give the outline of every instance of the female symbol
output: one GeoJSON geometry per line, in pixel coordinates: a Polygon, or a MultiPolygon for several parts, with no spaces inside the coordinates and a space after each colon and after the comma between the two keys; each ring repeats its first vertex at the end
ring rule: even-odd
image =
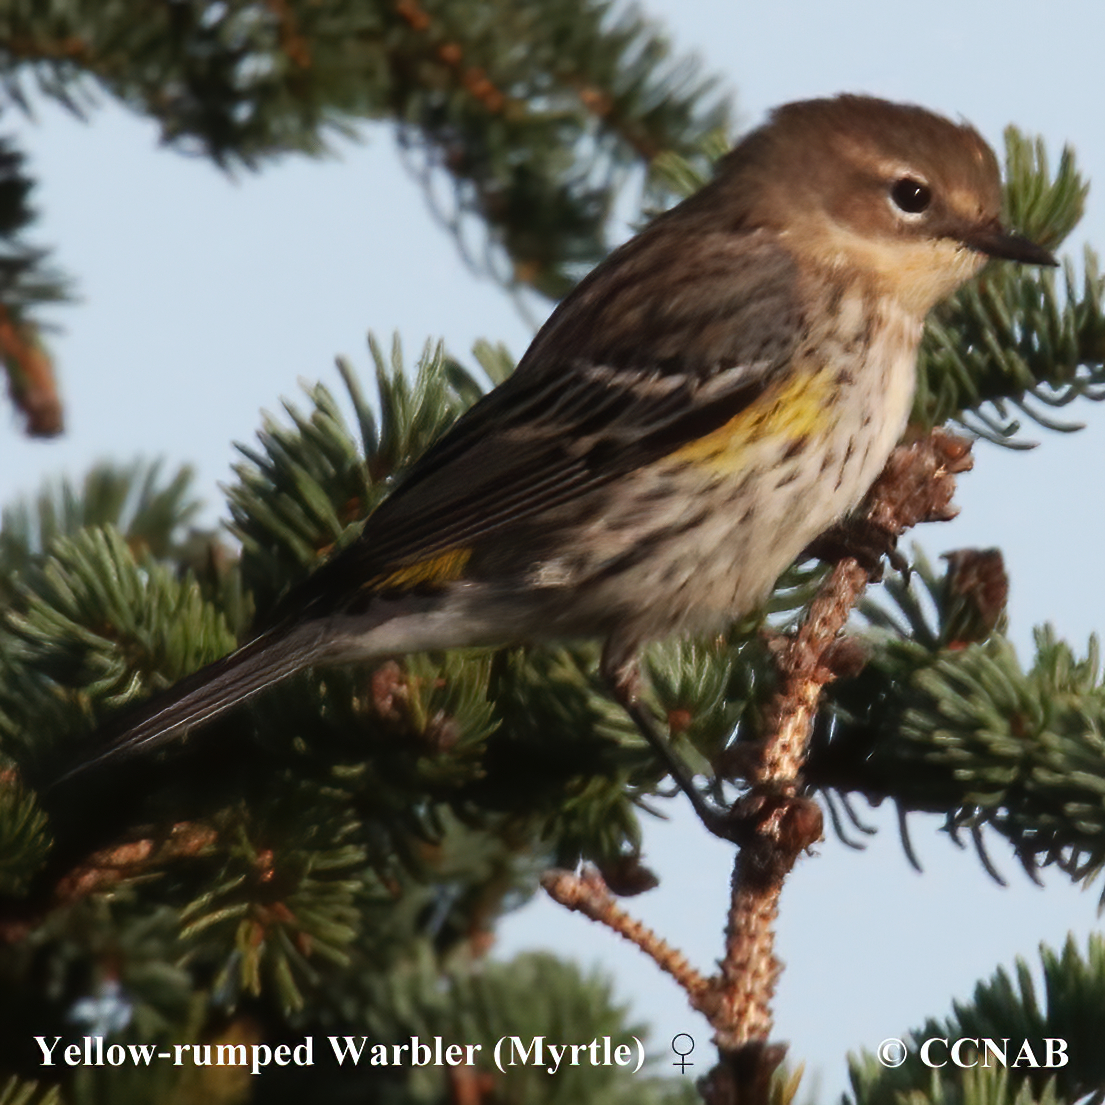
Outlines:
{"type": "Polygon", "coordinates": [[[693,1037],[686,1033],[681,1033],[672,1038],[671,1047],[676,1054],[680,1056],[679,1060],[672,1065],[679,1065],[681,1073],[685,1073],[687,1066],[694,1066],[693,1062],[687,1062],[686,1057],[695,1049],[695,1043],[693,1037]],[[689,1047],[682,1051],[676,1046],[678,1041],[685,1038],[689,1041],[689,1047]]]}

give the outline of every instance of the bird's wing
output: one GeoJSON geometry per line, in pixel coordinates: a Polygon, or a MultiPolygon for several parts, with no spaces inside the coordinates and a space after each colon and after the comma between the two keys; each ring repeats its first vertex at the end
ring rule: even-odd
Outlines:
{"type": "Polygon", "coordinates": [[[764,234],[684,235],[678,223],[660,221],[605,262],[554,312],[512,377],[479,401],[414,465],[396,491],[369,517],[359,538],[286,596],[269,632],[124,715],[100,734],[109,740],[92,764],[155,745],[209,720],[318,657],[326,630],[314,619],[347,607],[367,590],[435,582],[435,562],[615,480],[719,429],[764,394],[792,359],[803,334],[789,255],[764,234]]]}
{"type": "MultiPolygon", "coordinates": [[[[627,309],[619,310],[619,266],[602,281],[602,267],[555,312],[514,375],[475,404],[412,468],[393,494],[368,518],[362,536],[291,595],[291,606],[327,612],[345,596],[385,578],[425,581],[428,576],[405,570],[493,536],[511,525],[565,503],[671,453],[725,425],[765,391],[791,359],[802,332],[790,259],[773,241],[735,249],[731,235],[712,251],[700,242],[670,279],[653,280],[651,298],[626,321],[627,309]]],[[[640,294],[640,276],[631,271],[620,280],[630,295],[640,294]]]]}

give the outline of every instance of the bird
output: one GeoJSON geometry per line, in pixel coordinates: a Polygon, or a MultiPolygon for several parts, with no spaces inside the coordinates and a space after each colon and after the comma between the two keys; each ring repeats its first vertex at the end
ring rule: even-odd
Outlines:
{"type": "MultiPolygon", "coordinates": [[[[759,606],[782,573],[816,538],[858,506],[906,428],[915,389],[916,360],[926,314],[993,259],[1054,266],[1050,252],[1002,224],[1000,167],[992,150],[975,129],[917,106],[850,94],[781,106],[719,161],[711,180],[611,253],[555,308],[510,376],[476,402],[409,470],[365,522],[357,538],[284,596],[268,630],[142,704],[92,739],[92,752],[76,769],[155,749],[307,667],[357,663],[421,651],[590,638],[603,641],[601,671],[612,692],[664,754],[639,702],[637,656],[655,639],[717,633],[759,606]]],[[[690,782],[666,759],[684,790],[690,782]]]]}

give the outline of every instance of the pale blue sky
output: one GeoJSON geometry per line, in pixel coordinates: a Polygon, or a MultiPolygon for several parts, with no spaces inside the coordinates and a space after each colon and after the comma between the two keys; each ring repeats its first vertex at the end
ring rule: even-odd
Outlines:
{"type": "MultiPolygon", "coordinates": [[[[228,480],[232,441],[250,441],[260,412],[297,393],[297,377],[339,386],[332,357],[342,353],[367,370],[364,333],[401,333],[411,360],[429,337],[463,354],[479,336],[504,341],[518,356],[530,332],[497,286],[473,280],[398,161],[386,128],[373,128],[362,146],[343,145],[339,160],[291,160],[239,180],[158,147],[155,128],[113,107],[94,113],[89,127],[45,105],[35,126],[17,123],[41,186],[34,199],[44,214],[36,235],[78,279],[83,302],[53,314],[66,331],[54,342],[68,409],[69,434],[58,443],[27,442],[9,428],[0,441],[0,503],[37,488],[46,473],[79,476],[96,457],[164,456],[172,463],[193,462],[212,517],[225,515],[216,483],[228,480]]],[[[774,103],[842,91],[860,91],[916,102],[972,121],[997,146],[1009,121],[1046,138],[1054,155],[1069,140],[1090,178],[1105,182],[1105,137],[1100,119],[1100,48],[1105,39],[1105,4],[931,0],[924,5],[797,0],[753,7],[714,0],[650,0],[644,8],[668,25],[680,50],[694,50],[736,90],[741,126],[754,125],[774,103]]],[[[898,1035],[927,1015],[942,1015],[998,965],[1094,928],[1097,887],[1084,894],[1056,876],[1044,892],[1030,885],[999,842],[992,851],[1012,884],[1004,891],[986,878],[972,854],[957,852],[929,820],[915,819],[912,836],[927,869],[921,877],[907,867],[889,813],[881,815],[884,830],[864,855],[829,840],[796,870],[783,897],[779,952],[788,964],[777,998],[777,1032],[823,1081],[822,1101],[843,1087],[845,1051],[898,1035]]],[[[979,445],[975,472],[961,482],[959,521],[917,534],[931,554],[966,545],[1002,546],[1012,575],[1011,634],[1028,657],[1031,626],[1048,619],[1081,650],[1088,634],[1105,626],[1105,574],[1096,568],[1103,544],[1098,477],[1105,459],[1105,417],[1087,403],[1069,410],[1091,426],[1071,438],[1040,432],[1043,447],[1026,456],[979,445]]],[[[731,850],[698,830],[677,803],[675,821],[649,831],[649,855],[663,886],[629,905],[706,970],[720,952],[731,850]]],[[[671,1035],[686,1030],[698,1039],[697,1061],[709,1062],[706,1031],[675,989],[632,949],[577,916],[540,901],[503,926],[502,952],[539,944],[605,963],[617,973],[619,992],[657,1026],[653,1051],[664,1060],[671,1035]]],[[[1094,191],[1078,241],[1105,243],[1105,212],[1094,191]]]]}

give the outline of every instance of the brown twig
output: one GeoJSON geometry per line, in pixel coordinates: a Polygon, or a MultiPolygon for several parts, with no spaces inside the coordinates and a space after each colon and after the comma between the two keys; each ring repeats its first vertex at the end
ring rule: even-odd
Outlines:
{"type": "Polygon", "coordinates": [[[542,875],[541,884],[548,894],[560,904],[605,925],[639,948],[664,971],[672,976],[688,996],[694,1008],[707,1012],[702,1004],[710,989],[710,982],[690,965],[683,954],[669,945],[646,926],[629,916],[617,903],[597,869],[588,865],[584,867],[580,875],[561,869],[551,869],[542,875]]]}
{"type": "Polygon", "coordinates": [[[160,838],[145,838],[98,850],[67,872],[53,887],[46,901],[36,898],[9,904],[0,917],[0,944],[14,944],[24,939],[53,911],[95,894],[108,892],[124,883],[151,875],[176,859],[195,857],[209,851],[216,841],[217,832],[208,826],[198,823],[181,822],[173,825],[166,835],[160,838]]]}
{"type": "Polygon", "coordinates": [[[59,435],[64,427],[63,409],[54,375],[52,362],[39,341],[36,330],[29,324],[16,321],[5,307],[0,304],[0,360],[7,369],[9,380],[9,392],[14,403],[24,416],[28,435],[34,437],[47,437],[59,435]]]}

